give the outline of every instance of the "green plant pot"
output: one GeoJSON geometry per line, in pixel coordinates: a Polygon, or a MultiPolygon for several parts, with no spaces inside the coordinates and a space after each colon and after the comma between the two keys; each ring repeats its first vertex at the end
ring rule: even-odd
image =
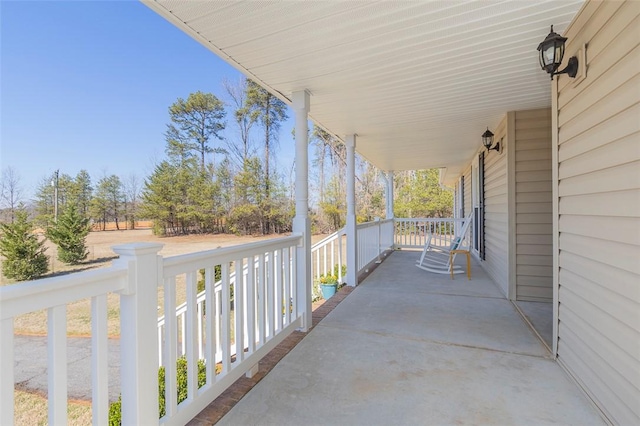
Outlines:
{"type": "Polygon", "coordinates": [[[337,283],[333,283],[335,284],[321,284],[321,291],[324,299],[327,300],[335,294],[337,290],[337,283]]]}

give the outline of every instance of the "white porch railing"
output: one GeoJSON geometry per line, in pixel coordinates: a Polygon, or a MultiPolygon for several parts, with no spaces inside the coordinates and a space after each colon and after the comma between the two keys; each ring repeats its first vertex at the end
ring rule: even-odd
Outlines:
{"type": "Polygon", "coordinates": [[[311,249],[312,273],[312,279],[315,280],[324,275],[333,274],[336,265],[339,265],[337,269],[338,275],[338,282],[343,283],[343,272],[341,266],[346,264],[345,249],[346,238],[344,229],[341,229],[314,244],[311,249]]]}
{"type": "MultiPolygon", "coordinates": [[[[344,245],[346,241],[343,228],[316,243],[311,247],[312,271],[312,279],[315,280],[324,275],[333,274],[336,265],[343,265],[347,262],[344,256],[344,245]]],[[[196,336],[198,357],[203,360],[206,346],[203,324],[206,320],[206,291],[202,290],[197,294],[196,303],[197,318],[196,316],[197,329],[196,336]]],[[[187,335],[187,301],[176,307],[175,312],[179,345],[178,343],[177,350],[178,357],[186,355],[187,349],[187,340],[182,337],[187,335]]],[[[163,345],[165,333],[165,315],[158,317],[158,331],[159,365],[164,365],[163,358],[163,345]]],[[[216,306],[220,306],[220,300],[222,289],[222,279],[214,282],[213,289],[216,306]]],[[[222,362],[222,353],[220,349],[220,335],[216,334],[216,345],[215,362],[222,362]]],[[[229,274],[229,286],[235,285],[236,279],[236,272],[234,268],[229,274]]],[[[244,263],[242,272],[244,279],[248,279],[248,264],[244,263]]],[[[258,274],[260,270],[260,259],[254,262],[254,274],[258,274]]],[[[342,267],[337,267],[338,282],[343,282],[342,267]]],[[[220,312],[215,316],[216,328],[220,328],[220,312]]],[[[231,346],[231,356],[235,356],[236,346],[234,342],[231,346]]],[[[248,344],[247,336],[245,335],[244,347],[246,348],[248,344]]],[[[270,258],[266,255],[264,260],[267,265],[270,258]]]]}
{"type": "Polygon", "coordinates": [[[380,260],[380,255],[387,249],[393,248],[394,244],[393,234],[394,230],[394,219],[388,219],[386,220],[378,220],[357,225],[357,272],[360,273],[371,262],[377,259],[380,260]]]}
{"type": "Polygon", "coordinates": [[[89,297],[92,301],[92,415],[94,424],[107,424],[109,404],[107,350],[107,293],[120,293],[122,424],[186,424],[238,378],[257,365],[258,361],[301,324],[295,271],[297,266],[296,248],[303,238],[297,235],[250,244],[167,258],[157,256],[160,244],[135,244],[113,247],[120,257],[110,268],[0,287],[0,425],[11,425],[14,421],[14,318],[19,315],[44,309],[48,309],[48,393],[49,424],[65,424],[67,420],[67,340],[66,305],[89,297]],[[158,286],[164,286],[164,312],[176,312],[176,285],[184,275],[187,301],[181,321],[167,321],[162,331],[161,346],[156,336],[158,325],[157,310],[158,286]],[[181,404],[177,402],[177,360],[180,346],[187,361],[188,396],[181,404]],[[166,415],[158,420],[158,360],[165,366],[165,397],[166,415]],[[198,389],[198,358],[206,359],[206,383],[198,389]],[[197,291],[199,271],[204,269],[205,301],[198,304],[197,291]],[[216,264],[220,265],[221,279],[216,286],[214,282],[216,264]],[[216,363],[220,364],[220,372],[216,375],[216,363]],[[236,342],[243,342],[239,351],[236,342]]]}
{"type": "MultiPolygon", "coordinates": [[[[203,359],[206,347],[206,343],[203,324],[206,322],[206,298],[207,294],[206,288],[198,293],[196,298],[197,326],[196,336],[199,359],[203,359]]],[[[187,341],[186,337],[187,333],[187,314],[188,303],[184,302],[177,306],[175,312],[177,330],[179,343],[177,347],[178,357],[186,355],[187,341]]],[[[213,284],[214,305],[221,308],[214,313],[216,330],[220,328],[221,315],[222,279],[220,279],[213,284]]],[[[166,315],[161,315],[158,319],[158,332],[159,366],[164,365],[163,351],[165,339],[165,333],[166,315]]],[[[216,339],[215,346],[217,350],[215,354],[215,360],[217,363],[222,361],[220,334],[216,334],[216,339]]],[[[229,265],[230,271],[228,279],[228,286],[233,289],[236,284],[236,271],[233,265],[229,265]]],[[[265,254],[264,260],[259,259],[254,262],[254,274],[260,274],[261,262],[265,262],[263,266],[269,264],[269,255],[265,254]]],[[[242,268],[243,279],[246,281],[249,275],[249,267],[246,262],[242,268]]],[[[199,272],[199,282],[206,281],[208,271],[201,269],[204,275],[199,272]]],[[[231,355],[235,356],[236,347],[235,340],[231,347],[231,355]]],[[[215,278],[216,272],[216,268],[220,268],[220,275],[222,275],[222,265],[216,265],[213,272],[215,278]]],[[[245,333],[244,347],[246,348],[248,344],[247,336],[245,333]]]]}
{"type": "Polygon", "coordinates": [[[176,312],[175,298],[176,278],[182,274],[186,274],[187,295],[186,310],[186,336],[180,336],[177,329],[177,322],[166,322],[164,329],[163,364],[167,367],[166,415],[161,422],[165,424],[184,424],[194,417],[239,377],[254,367],[263,356],[300,325],[297,309],[297,289],[295,281],[296,257],[296,247],[302,238],[293,236],[242,246],[232,247],[166,259],[163,264],[165,312],[176,312]],[[186,338],[187,371],[190,397],[178,406],[176,399],[177,389],[175,369],[178,343],[186,338]],[[200,350],[199,343],[199,334],[204,334],[204,359],[220,361],[222,369],[219,374],[215,374],[215,363],[207,362],[207,382],[201,389],[197,389],[197,362],[200,350]],[[200,269],[204,269],[205,288],[204,317],[198,315],[197,288],[197,277],[200,269]],[[220,266],[222,276],[218,287],[214,282],[216,264],[220,266]],[[233,278],[230,263],[236,271],[233,278]],[[236,350],[239,342],[243,342],[240,350],[236,350]],[[230,292],[233,288],[233,300],[230,292]]]}
{"type": "Polygon", "coordinates": [[[91,297],[92,349],[92,415],[94,419],[103,419],[99,424],[104,424],[108,415],[107,334],[107,293],[124,291],[127,285],[128,271],[126,267],[114,266],[108,269],[92,271],[29,282],[20,283],[0,288],[0,318],[2,325],[0,340],[0,404],[1,408],[0,425],[11,425],[14,421],[14,333],[13,322],[15,317],[27,313],[46,309],[48,314],[48,424],[67,424],[67,333],[66,306],[76,301],[91,297]]]}
{"type": "Polygon", "coordinates": [[[431,243],[440,246],[449,246],[460,231],[464,222],[465,218],[395,218],[395,246],[399,248],[422,248],[425,244],[428,236],[432,235],[431,243]]]}
{"type": "MultiPolygon", "coordinates": [[[[361,273],[369,263],[377,259],[385,251],[394,247],[394,234],[395,228],[394,219],[387,219],[368,222],[357,225],[358,252],[357,257],[357,272],[361,273]]],[[[346,243],[347,237],[343,228],[313,245],[311,250],[312,266],[312,278],[317,279],[324,275],[333,273],[336,265],[346,265],[346,243]]],[[[343,268],[337,268],[339,282],[343,282],[343,268]]]]}

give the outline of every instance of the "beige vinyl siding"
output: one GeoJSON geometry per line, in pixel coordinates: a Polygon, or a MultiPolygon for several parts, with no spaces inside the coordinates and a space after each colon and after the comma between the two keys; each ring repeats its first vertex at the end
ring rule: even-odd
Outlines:
{"type": "Polygon", "coordinates": [[[553,295],[552,199],[551,182],[552,178],[551,147],[551,109],[541,109],[515,112],[515,147],[510,154],[515,156],[515,182],[509,182],[515,186],[515,248],[516,252],[515,261],[516,300],[552,301],[553,295]]]}
{"type": "Polygon", "coordinates": [[[558,223],[558,359],[585,389],[612,422],[616,424],[640,424],[640,286],[640,1],[588,1],[565,34],[568,40],[565,56],[572,56],[587,43],[587,64],[580,63],[581,69],[589,72],[584,80],[576,81],[565,76],[558,78],[558,223]]]}
{"type": "Polygon", "coordinates": [[[505,295],[509,296],[509,261],[508,238],[508,213],[507,190],[507,159],[509,148],[507,137],[507,121],[505,117],[495,130],[494,140],[505,144],[501,154],[495,151],[485,153],[484,202],[485,260],[481,265],[501,289],[505,295]]]}

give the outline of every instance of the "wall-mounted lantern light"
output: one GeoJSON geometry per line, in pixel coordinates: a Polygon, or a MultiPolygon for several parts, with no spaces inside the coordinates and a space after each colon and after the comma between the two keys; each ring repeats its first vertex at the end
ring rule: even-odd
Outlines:
{"type": "Polygon", "coordinates": [[[487,127],[487,129],[482,135],[482,141],[484,146],[487,150],[488,151],[495,150],[499,152],[500,153],[501,151],[500,142],[497,142],[492,148],[494,135],[487,127]]]}
{"type": "Polygon", "coordinates": [[[564,74],[568,74],[570,77],[575,78],[578,70],[578,59],[574,56],[569,59],[568,64],[562,71],[556,71],[561,64],[564,56],[566,38],[561,36],[553,31],[553,24],[551,27],[551,31],[545,39],[537,48],[539,52],[539,58],[542,69],[549,73],[552,80],[554,75],[564,74]]]}

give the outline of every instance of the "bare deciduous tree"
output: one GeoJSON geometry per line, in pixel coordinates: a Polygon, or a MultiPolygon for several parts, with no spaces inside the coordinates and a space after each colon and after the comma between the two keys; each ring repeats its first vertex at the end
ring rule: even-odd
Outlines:
{"type": "Polygon", "coordinates": [[[226,141],[230,151],[236,158],[239,162],[241,168],[249,158],[255,155],[255,149],[252,145],[249,137],[251,129],[256,122],[257,116],[251,112],[247,105],[247,89],[248,83],[246,78],[242,77],[235,81],[224,79],[222,83],[224,88],[228,95],[231,106],[233,109],[234,119],[240,139],[240,143],[230,140],[226,141]]]}
{"type": "Polygon", "coordinates": [[[9,166],[2,170],[2,173],[0,177],[0,208],[7,210],[6,215],[9,219],[9,223],[13,223],[15,219],[15,214],[16,210],[22,201],[23,190],[19,173],[15,169],[9,166]]]}
{"type": "Polygon", "coordinates": [[[125,217],[130,229],[135,229],[135,222],[138,217],[138,213],[143,181],[135,173],[131,173],[123,180],[123,187],[125,199],[125,217]]]}

